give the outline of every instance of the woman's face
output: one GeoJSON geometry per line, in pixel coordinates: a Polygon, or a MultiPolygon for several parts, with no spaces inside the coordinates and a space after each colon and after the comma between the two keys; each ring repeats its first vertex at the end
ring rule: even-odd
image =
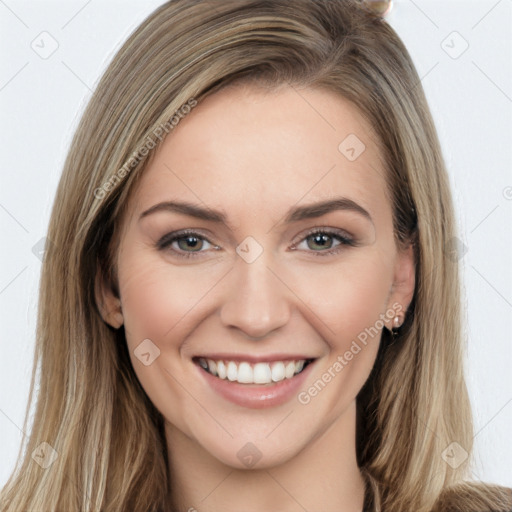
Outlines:
{"type": "MultiPolygon", "coordinates": [[[[327,91],[286,87],[268,93],[252,88],[227,88],[203,100],[176,127],[157,150],[131,200],[123,223],[117,262],[120,297],[127,342],[133,367],[146,393],[165,418],[168,438],[188,444],[204,457],[213,457],[233,467],[271,467],[295,456],[334,425],[345,421],[375,361],[383,326],[390,328],[396,312],[404,314],[414,289],[412,250],[398,251],[393,238],[392,207],[386,193],[385,172],[372,130],[351,103],[327,91]]],[[[103,290],[108,309],[115,310],[115,298],[108,289],[103,290]]]]}

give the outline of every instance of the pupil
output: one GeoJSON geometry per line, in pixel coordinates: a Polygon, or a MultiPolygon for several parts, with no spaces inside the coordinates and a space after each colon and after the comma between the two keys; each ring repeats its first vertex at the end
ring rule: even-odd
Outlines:
{"type": "Polygon", "coordinates": [[[185,249],[188,248],[192,248],[193,250],[198,243],[198,238],[193,236],[189,236],[185,238],[180,239],[182,240],[180,241],[184,241],[186,245],[185,249]]]}
{"type": "Polygon", "coordinates": [[[330,235],[322,234],[318,235],[314,235],[313,238],[315,244],[322,247],[327,247],[325,246],[329,244],[327,242],[329,241],[330,235]]]}

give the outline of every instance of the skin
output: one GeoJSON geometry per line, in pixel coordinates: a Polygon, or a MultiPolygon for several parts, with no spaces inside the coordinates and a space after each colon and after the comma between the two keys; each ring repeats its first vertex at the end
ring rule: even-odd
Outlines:
{"type": "Polygon", "coordinates": [[[100,289],[104,320],[117,329],[123,322],[133,367],[146,393],[165,418],[169,452],[173,510],[252,512],[263,510],[361,512],[365,485],[355,460],[355,398],[371,371],[378,349],[382,325],[392,328],[392,316],[387,312],[395,305],[404,314],[414,292],[414,265],[412,249],[398,250],[393,235],[392,206],[387,195],[382,157],[370,126],[351,103],[331,92],[307,88],[299,90],[287,86],[271,91],[242,86],[225,88],[201,101],[155,152],[132,198],[122,224],[117,262],[120,301],[104,283],[100,289]],[[330,369],[331,379],[307,404],[294,397],[282,405],[257,410],[233,404],[214,392],[202,377],[191,356],[214,351],[238,354],[305,354],[317,358],[301,390],[305,392],[330,369]],[[335,210],[316,218],[284,223],[287,209],[343,196],[366,209],[372,220],[352,210],[335,210]],[[228,225],[169,211],[159,211],[139,219],[140,214],[159,202],[179,200],[225,212],[228,225]],[[188,249],[184,240],[159,251],[156,244],[166,233],[191,228],[204,238],[188,249]],[[332,367],[365,329],[377,325],[380,330],[337,373],[332,367]],[[332,235],[323,247],[307,232],[312,228],[338,230],[355,238],[356,246],[343,245],[332,235]],[[360,156],[351,162],[337,147],[351,133],[367,146],[360,156]],[[161,354],[146,367],[133,352],[145,338],[157,346],[161,354]],[[249,264],[235,250],[250,235],[264,251],[249,264]],[[250,470],[236,454],[250,441],[262,457],[250,470]],[[188,251],[196,255],[187,259],[178,255],[188,251]],[[332,249],[338,252],[319,256],[332,249]]]}

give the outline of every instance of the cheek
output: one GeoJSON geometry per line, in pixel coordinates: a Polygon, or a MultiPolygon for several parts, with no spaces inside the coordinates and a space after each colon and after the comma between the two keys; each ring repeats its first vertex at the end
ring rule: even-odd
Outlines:
{"type": "Polygon", "coordinates": [[[123,311],[126,340],[133,368],[144,390],[158,410],[186,432],[187,428],[182,419],[188,417],[190,408],[193,404],[183,387],[190,373],[191,362],[183,360],[181,350],[184,342],[196,326],[198,320],[197,315],[208,301],[201,300],[214,285],[216,280],[212,273],[195,267],[176,267],[145,249],[126,252],[119,267],[119,280],[123,311]]]}
{"type": "Polygon", "coordinates": [[[142,252],[138,254],[135,252],[125,257],[119,270],[120,292],[122,299],[126,333],[129,344],[136,343],[138,339],[150,338],[172,344],[172,340],[179,341],[175,333],[179,332],[184,319],[188,318],[201,299],[215,284],[215,280],[210,272],[197,266],[181,267],[174,266],[160,257],[142,252]]]}
{"type": "Polygon", "coordinates": [[[289,279],[293,279],[293,289],[297,294],[318,317],[316,324],[333,350],[344,350],[346,346],[362,332],[372,327],[383,328],[381,315],[386,313],[388,298],[392,282],[392,267],[388,258],[378,254],[376,250],[355,252],[333,265],[311,265],[306,269],[289,274],[289,279]]]}
{"type": "Polygon", "coordinates": [[[387,307],[387,301],[392,281],[391,265],[384,255],[377,257],[372,251],[365,255],[361,252],[354,258],[327,269],[319,266],[306,273],[297,273],[296,281],[297,291],[315,314],[310,316],[310,321],[329,346],[328,354],[317,371],[305,385],[298,397],[299,403],[305,405],[305,409],[312,407],[334,421],[356,397],[372,370],[379,347],[384,320],[389,318],[390,313],[387,307]]]}

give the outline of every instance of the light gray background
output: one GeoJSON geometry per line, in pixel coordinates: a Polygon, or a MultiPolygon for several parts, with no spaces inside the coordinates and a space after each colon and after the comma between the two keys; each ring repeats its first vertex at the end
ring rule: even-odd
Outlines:
{"type": "MultiPolygon", "coordinates": [[[[512,444],[509,439],[512,422],[512,350],[511,345],[512,301],[512,0],[474,1],[397,0],[387,18],[405,42],[415,62],[435,118],[453,188],[459,220],[468,320],[468,383],[474,409],[476,428],[476,457],[475,478],[512,486],[512,444]]],[[[130,32],[163,1],[30,1],[0,0],[0,43],[2,62],[0,69],[0,138],[3,150],[1,155],[0,224],[2,245],[0,275],[0,487],[6,482],[14,464],[23,435],[22,428],[32,362],[40,265],[37,255],[38,243],[45,235],[50,209],[71,137],[83,108],[108,61],[130,32]]]]}

